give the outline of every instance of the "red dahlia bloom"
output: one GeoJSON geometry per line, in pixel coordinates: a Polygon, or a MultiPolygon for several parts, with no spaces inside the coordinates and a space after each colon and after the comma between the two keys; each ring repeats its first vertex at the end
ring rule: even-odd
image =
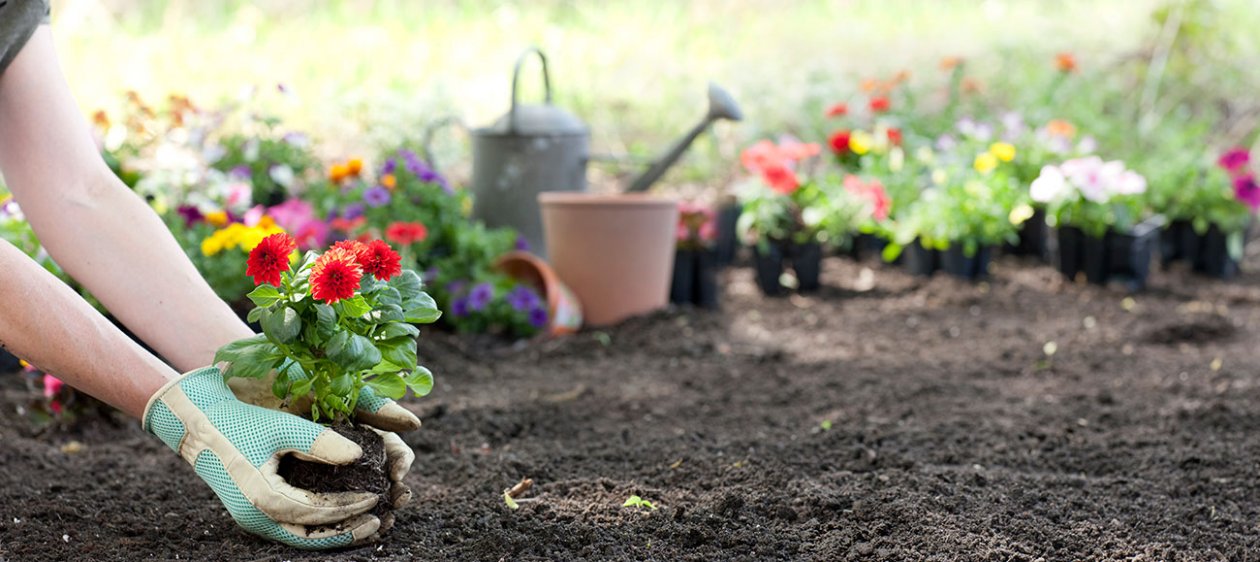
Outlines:
{"type": "Polygon", "coordinates": [[[330,304],[353,297],[360,284],[363,273],[361,266],[357,263],[355,254],[348,249],[334,247],[319,257],[312,266],[310,280],[312,297],[330,304]]]}
{"type": "Polygon", "coordinates": [[[838,130],[831,135],[828,140],[830,146],[833,152],[838,155],[844,155],[850,151],[849,145],[851,136],[850,130],[838,130]]]}
{"type": "Polygon", "coordinates": [[[869,105],[871,112],[876,113],[880,113],[888,111],[890,108],[890,100],[886,97],[881,96],[871,97],[869,105]]]}
{"type": "Polygon", "coordinates": [[[842,103],[837,103],[829,107],[826,111],[826,116],[832,118],[846,115],[848,112],[847,104],[840,102],[842,103]]]}
{"type": "Polygon", "coordinates": [[[781,194],[788,195],[796,191],[799,187],[799,182],[794,171],[785,165],[779,164],[765,167],[761,171],[762,178],[770,187],[774,191],[781,194]]]}
{"type": "Polygon", "coordinates": [[[886,133],[889,143],[895,146],[901,146],[903,138],[902,133],[898,128],[889,128],[886,133]]]}
{"type": "Polygon", "coordinates": [[[281,285],[281,274],[290,269],[289,257],[296,247],[294,239],[286,233],[277,233],[264,238],[249,254],[246,274],[252,277],[257,285],[265,283],[275,286],[281,285]]]}
{"type": "Polygon", "coordinates": [[[360,256],[359,262],[365,272],[369,273],[379,280],[387,281],[401,272],[401,256],[382,240],[374,240],[366,244],[360,256]]]}
{"type": "Polygon", "coordinates": [[[343,240],[335,243],[331,249],[338,249],[343,250],[354,256],[354,261],[362,267],[364,255],[367,250],[366,244],[358,240],[343,240]]]}

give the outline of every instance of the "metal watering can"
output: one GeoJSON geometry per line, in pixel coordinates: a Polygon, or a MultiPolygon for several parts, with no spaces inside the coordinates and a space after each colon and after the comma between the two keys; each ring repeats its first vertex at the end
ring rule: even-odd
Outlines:
{"type": "MultiPolygon", "coordinates": [[[[511,105],[508,113],[490,125],[472,131],[473,147],[472,191],[474,198],[473,216],[491,226],[507,226],[515,228],[525,239],[533,252],[542,255],[545,251],[542,221],[537,197],[540,192],[555,191],[581,192],[587,190],[586,167],[589,160],[590,133],[586,125],[571,113],[553,105],[545,55],[538,48],[530,48],[519,57],[513,71],[511,105]],[[540,105],[518,104],[517,95],[521,66],[531,54],[540,58],[545,91],[545,103],[540,105]]],[[[703,119],[630,184],[626,191],[635,192],[645,191],[667,171],[710,124],[723,119],[738,121],[743,115],[732,97],[717,85],[710,84],[708,95],[709,108],[703,119]]]]}

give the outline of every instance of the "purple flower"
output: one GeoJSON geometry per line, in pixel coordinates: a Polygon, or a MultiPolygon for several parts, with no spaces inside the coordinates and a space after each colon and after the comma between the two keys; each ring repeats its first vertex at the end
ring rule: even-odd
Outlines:
{"type": "Polygon", "coordinates": [[[1235,147],[1224,153],[1218,160],[1218,165],[1232,173],[1239,173],[1241,169],[1248,165],[1250,161],[1250,154],[1245,148],[1239,147],[1235,147]]]}
{"type": "Polygon", "coordinates": [[[202,213],[196,206],[188,205],[182,205],[177,208],[177,212],[185,221],[186,225],[190,226],[195,223],[202,221],[205,217],[202,213]]]}
{"type": "Polygon", "coordinates": [[[1234,178],[1234,185],[1235,195],[1238,200],[1246,204],[1254,211],[1260,209],[1260,185],[1258,185],[1253,175],[1250,174],[1234,178]]]}
{"type": "Polygon", "coordinates": [[[282,139],[285,142],[293,146],[301,148],[309,146],[310,140],[308,136],[300,132],[292,131],[285,134],[282,139]]]}
{"type": "Polygon", "coordinates": [[[530,251],[530,245],[527,239],[519,234],[514,244],[514,249],[519,251],[523,251],[527,252],[530,251]]]}
{"type": "Polygon", "coordinates": [[[250,180],[252,176],[252,171],[247,165],[240,165],[231,169],[228,174],[230,180],[237,181],[243,181],[250,180]]]}
{"type": "Polygon", "coordinates": [[[456,317],[463,317],[468,315],[469,311],[469,301],[465,298],[458,298],[451,302],[451,314],[456,317]]]}
{"type": "Polygon", "coordinates": [[[546,326],[549,318],[548,312],[545,308],[539,307],[530,310],[528,317],[531,326],[541,329],[546,326]]]}
{"type": "Polygon", "coordinates": [[[421,276],[422,282],[427,283],[432,280],[437,278],[439,272],[438,267],[432,266],[422,272],[421,276]]]}
{"type": "Polygon", "coordinates": [[[530,288],[524,285],[519,285],[506,294],[505,300],[517,311],[523,312],[537,307],[540,302],[538,295],[530,288]]]}
{"type": "Polygon", "coordinates": [[[480,283],[471,290],[468,297],[468,304],[471,309],[475,311],[480,311],[489,305],[494,296],[494,288],[488,283],[480,283]]]}
{"type": "Polygon", "coordinates": [[[458,280],[449,282],[446,286],[446,289],[448,293],[454,294],[462,292],[466,285],[465,281],[458,280]]]}
{"type": "Polygon", "coordinates": [[[392,174],[396,171],[397,167],[397,160],[393,158],[389,158],[383,165],[380,171],[380,175],[387,175],[392,174]]]}
{"type": "Polygon", "coordinates": [[[390,202],[391,198],[389,190],[382,186],[375,186],[365,191],[363,195],[363,199],[366,204],[372,207],[380,207],[390,202]]]}
{"type": "Polygon", "coordinates": [[[352,203],[347,205],[342,213],[342,218],[350,220],[363,216],[365,208],[363,204],[359,203],[352,203]]]}

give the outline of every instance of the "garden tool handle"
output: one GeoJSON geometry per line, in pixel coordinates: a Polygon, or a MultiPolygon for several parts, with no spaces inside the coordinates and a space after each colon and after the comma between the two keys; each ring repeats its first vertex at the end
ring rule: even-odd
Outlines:
{"type": "Polygon", "coordinates": [[[542,73],[545,92],[545,103],[549,105],[552,103],[552,97],[546,56],[538,47],[533,46],[526,49],[518,58],[514,67],[512,82],[511,101],[508,123],[509,133],[516,134],[516,113],[518,93],[518,85],[521,68],[528,57],[532,54],[537,54],[541,64],[542,73]]]}
{"type": "Polygon", "coordinates": [[[438,167],[431,148],[432,139],[438,131],[449,126],[454,126],[470,133],[470,129],[464,121],[457,115],[449,115],[443,117],[428,124],[424,129],[421,140],[420,146],[424,160],[435,172],[441,172],[440,168],[438,167]]]}

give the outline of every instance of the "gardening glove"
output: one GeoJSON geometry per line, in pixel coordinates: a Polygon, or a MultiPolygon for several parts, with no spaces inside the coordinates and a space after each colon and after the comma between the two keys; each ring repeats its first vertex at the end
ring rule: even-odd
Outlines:
{"type": "MultiPolygon", "coordinates": [[[[402,481],[410,470],[415,457],[414,453],[395,432],[417,430],[421,425],[420,419],[391,399],[378,396],[370,387],[361,389],[353,420],[372,429],[382,436],[387,457],[387,468],[391,482],[390,499],[395,510],[400,509],[409,503],[413,491],[402,481]]],[[[287,404],[276,396],[272,390],[275,375],[274,371],[267,376],[255,379],[236,377],[229,379],[227,384],[241,401],[268,409],[284,411],[303,417],[309,416],[311,400],[308,395],[287,404]]],[[[381,533],[388,531],[394,523],[393,514],[383,516],[381,533]]],[[[291,370],[291,380],[301,375],[301,370],[291,370]]]]}
{"type": "Polygon", "coordinates": [[[277,473],[280,457],[289,453],[301,459],[339,465],[353,462],[363,454],[361,447],[330,429],[289,414],[245,404],[232,395],[218,367],[207,367],[190,372],[164,385],[147,403],[142,425],[180,455],[213,490],[237,523],[251,533],[296,547],[308,549],[334,548],[370,542],[378,538],[382,520],[366,513],[377,505],[377,495],[366,492],[344,493],[317,493],[289,486],[277,473]]]}

